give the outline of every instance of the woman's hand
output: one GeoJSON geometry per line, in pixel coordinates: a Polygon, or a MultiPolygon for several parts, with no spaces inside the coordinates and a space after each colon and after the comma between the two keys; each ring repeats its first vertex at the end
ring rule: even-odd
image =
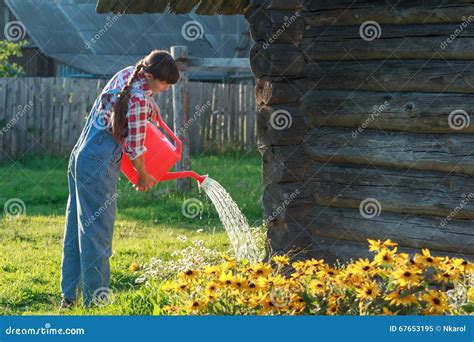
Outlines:
{"type": "Polygon", "coordinates": [[[149,189],[154,186],[157,182],[157,181],[154,177],[149,174],[145,172],[143,173],[139,173],[139,177],[137,183],[134,187],[137,191],[145,191],[149,189]]]}
{"type": "Polygon", "coordinates": [[[132,160],[132,163],[137,172],[139,177],[137,183],[134,187],[137,191],[145,191],[154,186],[157,182],[157,180],[147,172],[145,165],[144,157],[145,156],[141,155],[136,158],[137,159],[132,160]]]}

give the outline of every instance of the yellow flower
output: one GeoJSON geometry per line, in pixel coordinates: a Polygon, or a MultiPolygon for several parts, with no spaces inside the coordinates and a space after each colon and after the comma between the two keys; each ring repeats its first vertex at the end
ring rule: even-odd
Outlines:
{"type": "Polygon", "coordinates": [[[376,263],[372,262],[367,259],[360,259],[355,263],[354,264],[354,271],[361,274],[365,276],[372,276],[377,275],[378,271],[376,267],[376,263]]]}
{"type": "Polygon", "coordinates": [[[205,305],[204,301],[194,300],[195,301],[190,301],[187,306],[187,311],[191,313],[192,313],[203,310],[205,306],[205,305]]]}
{"type": "Polygon", "coordinates": [[[131,272],[135,272],[139,270],[140,268],[138,264],[139,263],[133,262],[132,265],[131,263],[129,268],[131,272]]]}
{"type": "Polygon", "coordinates": [[[318,280],[312,280],[309,285],[310,289],[312,295],[323,295],[327,292],[327,288],[325,284],[322,282],[318,280]]]}
{"type": "Polygon", "coordinates": [[[365,282],[362,287],[356,288],[356,294],[357,298],[367,300],[374,300],[380,292],[378,286],[375,282],[365,282]]]}
{"type": "Polygon", "coordinates": [[[416,254],[414,259],[416,263],[417,263],[423,267],[428,267],[433,266],[433,267],[437,265],[441,262],[442,258],[440,257],[436,257],[432,256],[430,252],[427,248],[423,248],[422,250],[422,254],[416,254]]]}
{"type": "Polygon", "coordinates": [[[474,272],[474,263],[470,262],[467,261],[461,258],[455,258],[451,259],[453,266],[461,272],[463,273],[465,272],[469,273],[474,272]]]}
{"type": "Polygon", "coordinates": [[[212,281],[207,284],[206,289],[207,293],[215,293],[218,289],[218,284],[216,282],[212,281]]]}
{"type": "Polygon", "coordinates": [[[279,274],[275,276],[269,275],[267,278],[261,277],[258,278],[257,281],[261,289],[267,289],[274,286],[282,287],[286,285],[288,280],[279,274]]]}
{"type": "Polygon", "coordinates": [[[396,314],[389,309],[385,307],[383,307],[383,315],[394,315],[396,314]]]}
{"type": "Polygon", "coordinates": [[[232,273],[230,270],[228,273],[222,272],[221,273],[219,277],[219,281],[222,285],[227,286],[228,286],[232,285],[233,277],[232,273]]]}
{"type": "Polygon", "coordinates": [[[339,309],[339,305],[337,304],[329,304],[328,309],[327,307],[327,311],[328,315],[337,315],[338,309],[339,309]]]}
{"type": "Polygon", "coordinates": [[[191,286],[190,283],[184,281],[180,279],[176,285],[176,289],[182,291],[189,291],[191,290],[191,286]]]}
{"type": "Polygon", "coordinates": [[[211,265],[207,265],[203,267],[203,272],[208,275],[215,275],[219,273],[220,269],[218,266],[214,265],[210,266],[211,265]]]}
{"type": "Polygon", "coordinates": [[[421,271],[408,268],[404,267],[397,270],[393,273],[395,280],[401,287],[405,287],[409,285],[418,285],[421,280],[421,274],[420,276],[421,271]]]}
{"type": "Polygon", "coordinates": [[[397,243],[393,242],[389,239],[382,242],[380,240],[376,240],[368,239],[369,245],[369,251],[374,251],[376,252],[384,248],[395,247],[398,245],[397,243]]]}
{"type": "Polygon", "coordinates": [[[239,289],[239,290],[246,289],[248,285],[248,283],[246,279],[240,275],[236,275],[232,280],[232,284],[234,288],[239,289]]]}
{"type": "Polygon", "coordinates": [[[183,272],[181,272],[180,277],[185,280],[190,281],[194,281],[199,275],[199,271],[195,270],[192,270],[190,269],[183,272]]]}
{"type": "Polygon", "coordinates": [[[250,267],[250,273],[255,277],[267,277],[272,271],[272,269],[270,265],[266,264],[260,262],[255,264],[250,267]]]}
{"type": "Polygon", "coordinates": [[[443,314],[449,310],[449,306],[446,294],[441,291],[437,290],[429,290],[427,293],[423,294],[422,298],[427,304],[426,308],[423,311],[424,314],[443,314]]]}
{"type": "Polygon", "coordinates": [[[395,255],[397,251],[397,247],[396,247],[392,250],[385,248],[381,249],[374,258],[374,261],[378,264],[389,264],[393,263],[395,259],[394,256],[395,255]]]}
{"type": "Polygon", "coordinates": [[[472,287],[471,286],[468,290],[467,295],[469,301],[474,301],[474,288],[472,287]]]}
{"type": "Polygon", "coordinates": [[[459,279],[460,274],[457,272],[445,270],[443,271],[434,273],[433,279],[440,283],[445,284],[451,283],[454,282],[459,279]]]}
{"type": "Polygon", "coordinates": [[[280,255],[276,255],[272,257],[272,260],[276,263],[282,265],[289,265],[290,261],[288,257],[286,256],[280,255]]]}
{"type": "Polygon", "coordinates": [[[390,301],[389,305],[402,306],[410,305],[414,304],[418,304],[417,297],[413,294],[402,294],[403,290],[399,289],[392,292],[385,296],[385,300],[390,301]]]}

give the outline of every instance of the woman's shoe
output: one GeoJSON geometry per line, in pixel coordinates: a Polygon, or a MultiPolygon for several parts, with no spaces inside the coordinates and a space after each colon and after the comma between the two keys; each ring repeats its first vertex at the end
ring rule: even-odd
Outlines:
{"type": "Polygon", "coordinates": [[[63,298],[60,304],[60,308],[58,309],[62,310],[70,308],[76,305],[76,300],[72,300],[64,298],[63,298]]]}

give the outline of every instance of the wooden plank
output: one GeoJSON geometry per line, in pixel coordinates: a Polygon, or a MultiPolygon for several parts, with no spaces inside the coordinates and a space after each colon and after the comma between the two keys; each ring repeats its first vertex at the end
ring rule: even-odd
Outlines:
{"type": "Polygon", "coordinates": [[[53,115],[53,98],[54,78],[43,78],[41,85],[41,111],[42,115],[41,130],[41,137],[40,141],[45,153],[46,152],[50,152],[50,148],[53,143],[51,139],[52,135],[53,125],[52,119],[53,115]]]}
{"type": "Polygon", "coordinates": [[[7,160],[7,153],[6,149],[7,147],[4,143],[4,138],[6,134],[7,129],[6,125],[7,123],[6,119],[7,105],[7,100],[8,96],[7,91],[7,78],[0,78],[0,162],[7,160]]]}
{"type": "Polygon", "coordinates": [[[17,125],[18,122],[16,121],[15,117],[20,99],[21,84],[17,79],[16,82],[12,82],[12,91],[10,96],[11,100],[9,104],[9,110],[7,113],[7,122],[10,123],[11,127],[9,131],[11,138],[10,142],[11,146],[10,153],[11,157],[16,158],[20,152],[19,147],[21,136],[21,131],[17,125]]]}
{"type": "Polygon", "coordinates": [[[248,58],[188,58],[189,66],[189,70],[194,71],[199,70],[197,71],[220,72],[250,72],[250,62],[248,58]]]}
{"type": "Polygon", "coordinates": [[[259,95],[262,102],[267,104],[271,102],[284,101],[288,103],[296,98],[301,91],[315,87],[319,90],[326,89],[345,90],[349,89],[360,90],[411,91],[444,92],[474,93],[474,70],[472,61],[442,60],[376,60],[374,61],[345,61],[310,63],[305,67],[304,73],[305,79],[285,86],[275,82],[271,83],[264,79],[260,80],[261,88],[259,95]],[[301,88],[300,92],[296,88],[301,88]]]}
{"type": "Polygon", "coordinates": [[[26,121],[25,131],[26,135],[26,144],[25,153],[34,154],[36,146],[36,135],[34,106],[34,102],[35,82],[34,84],[35,78],[29,77],[25,79],[26,89],[26,100],[24,108],[25,113],[24,114],[26,121]]]}
{"type": "Polygon", "coordinates": [[[445,217],[449,215],[461,205],[463,209],[456,212],[455,219],[474,220],[474,201],[465,200],[474,184],[473,177],[464,175],[456,175],[440,172],[392,169],[348,164],[326,164],[314,163],[308,173],[305,186],[311,190],[316,204],[322,206],[351,208],[358,209],[362,202],[369,198],[374,198],[380,203],[381,211],[395,213],[445,217]]]}
{"type": "Polygon", "coordinates": [[[447,2],[430,2],[413,0],[406,2],[399,1],[397,2],[383,3],[356,2],[348,0],[344,1],[327,1],[309,2],[303,17],[306,25],[317,26],[352,25],[360,25],[367,21],[375,21],[379,24],[395,24],[399,25],[408,24],[414,24],[445,23],[458,24],[467,19],[465,14],[474,12],[474,5],[464,0],[454,0],[447,2]]]}
{"type": "Polygon", "coordinates": [[[351,26],[314,27],[305,31],[300,47],[306,59],[314,61],[327,61],[385,59],[448,59],[469,60],[474,58],[474,45],[472,41],[473,31],[472,27],[468,25],[462,30],[462,34],[456,36],[455,40],[442,46],[444,42],[460,28],[458,24],[422,24],[418,25],[384,25],[381,29],[376,28],[372,30],[373,36],[369,34],[365,35],[359,33],[359,27],[351,26]]]}
{"type": "Polygon", "coordinates": [[[366,242],[368,238],[385,240],[389,238],[403,246],[415,248],[428,248],[433,250],[474,255],[474,233],[471,220],[451,220],[446,226],[441,226],[439,217],[406,215],[383,212],[378,216],[371,218],[366,218],[362,216],[359,210],[343,208],[333,208],[314,206],[309,214],[309,222],[311,222],[311,231],[313,235],[337,239],[341,238],[346,240],[366,242]]]}
{"type": "Polygon", "coordinates": [[[42,116],[42,99],[43,95],[41,92],[42,87],[41,86],[43,78],[36,77],[34,78],[33,93],[34,98],[33,100],[34,104],[33,105],[33,110],[35,133],[34,135],[35,139],[35,144],[34,153],[38,154],[42,153],[43,149],[41,145],[41,138],[42,134],[41,128],[42,116]]]}
{"type": "Polygon", "coordinates": [[[262,156],[263,173],[264,175],[263,180],[265,185],[272,183],[282,183],[286,182],[303,183],[306,174],[312,164],[304,149],[303,145],[272,146],[265,150],[262,156]]]}
{"type": "Polygon", "coordinates": [[[72,123],[71,120],[71,106],[70,99],[71,93],[74,89],[73,85],[73,81],[70,77],[65,79],[65,84],[61,101],[63,107],[63,111],[62,115],[60,132],[61,142],[59,149],[59,154],[63,155],[67,154],[68,150],[71,150],[68,144],[69,136],[68,138],[69,133],[69,129],[72,123]]]}
{"type": "Polygon", "coordinates": [[[303,97],[301,103],[301,109],[305,116],[307,125],[312,128],[327,126],[334,126],[360,128],[372,128],[412,132],[435,133],[474,133],[474,97],[466,94],[417,92],[397,92],[393,93],[366,91],[324,91],[314,90],[306,93],[303,97]]]}
{"type": "MultiPolygon", "coordinates": [[[[265,49],[262,42],[256,42],[250,51],[249,55],[252,72],[256,78],[260,78],[264,76],[275,76],[280,77],[284,76],[291,77],[298,77],[302,76],[306,64],[305,55],[301,52],[306,50],[292,44],[271,44],[265,49]],[[287,62],[291,60],[291,64],[287,62]]],[[[308,37],[306,42],[308,50],[311,46],[308,37]]],[[[311,41],[315,41],[314,36],[311,41]]]]}
{"type": "Polygon", "coordinates": [[[54,91],[54,98],[55,100],[53,108],[54,108],[53,127],[53,133],[52,140],[54,144],[52,147],[53,154],[60,154],[61,136],[61,128],[63,112],[63,101],[65,94],[64,83],[65,85],[65,78],[57,78],[56,81],[54,91]]]}
{"type": "Polygon", "coordinates": [[[346,163],[394,168],[439,171],[474,175],[474,154],[472,154],[472,146],[474,146],[474,135],[468,134],[431,134],[405,133],[367,129],[357,135],[349,128],[324,128],[311,129],[304,139],[305,151],[314,162],[346,163]]]}
{"type": "Polygon", "coordinates": [[[211,146],[211,141],[213,141],[213,143],[216,143],[217,137],[216,138],[217,130],[217,116],[218,112],[219,94],[219,85],[214,83],[213,92],[212,115],[211,116],[211,134],[212,140],[210,140],[209,142],[211,146]]]}
{"type": "Polygon", "coordinates": [[[253,149],[255,145],[255,111],[256,113],[255,99],[253,90],[254,90],[252,85],[248,83],[247,88],[247,90],[249,102],[248,121],[248,149],[253,149]]]}

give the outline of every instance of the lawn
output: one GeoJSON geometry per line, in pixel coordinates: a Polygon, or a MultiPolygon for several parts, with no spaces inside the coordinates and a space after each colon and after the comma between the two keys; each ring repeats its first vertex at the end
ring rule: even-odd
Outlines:
{"type": "MultiPolygon", "coordinates": [[[[26,213],[14,219],[2,214],[0,221],[0,309],[2,314],[14,315],[21,314],[59,314],[58,307],[60,299],[59,278],[65,207],[67,199],[67,159],[48,157],[28,157],[15,163],[0,165],[0,204],[3,208],[6,201],[12,198],[19,198],[25,203],[26,213]]],[[[114,232],[114,253],[111,259],[112,287],[116,300],[109,306],[86,310],[82,308],[66,311],[67,314],[131,314],[141,311],[133,309],[138,305],[137,300],[141,295],[141,286],[134,283],[138,273],[130,270],[131,263],[144,264],[153,257],[168,258],[172,252],[187,247],[193,239],[203,240],[207,247],[222,251],[228,250],[230,246],[213,206],[203,193],[199,193],[197,186],[193,181],[193,190],[184,196],[173,192],[173,182],[162,183],[146,193],[137,193],[122,176],[119,185],[121,193],[118,202],[119,211],[114,232]],[[182,212],[182,202],[189,198],[196,198],[203,203],[203,214],[195,218],[186,218],[182,212]],[[184,235],[188,237],[185,242],[177,238],[184,235]]],[[[262,192],[260,156],[253,153],[227,153],[219,156],[203,155],[192,159],[193,170],[201,174],[209,174],[226,188],[240,207],[251,225],[259,225],[262,220],[261,196],[262,192]]]]}

